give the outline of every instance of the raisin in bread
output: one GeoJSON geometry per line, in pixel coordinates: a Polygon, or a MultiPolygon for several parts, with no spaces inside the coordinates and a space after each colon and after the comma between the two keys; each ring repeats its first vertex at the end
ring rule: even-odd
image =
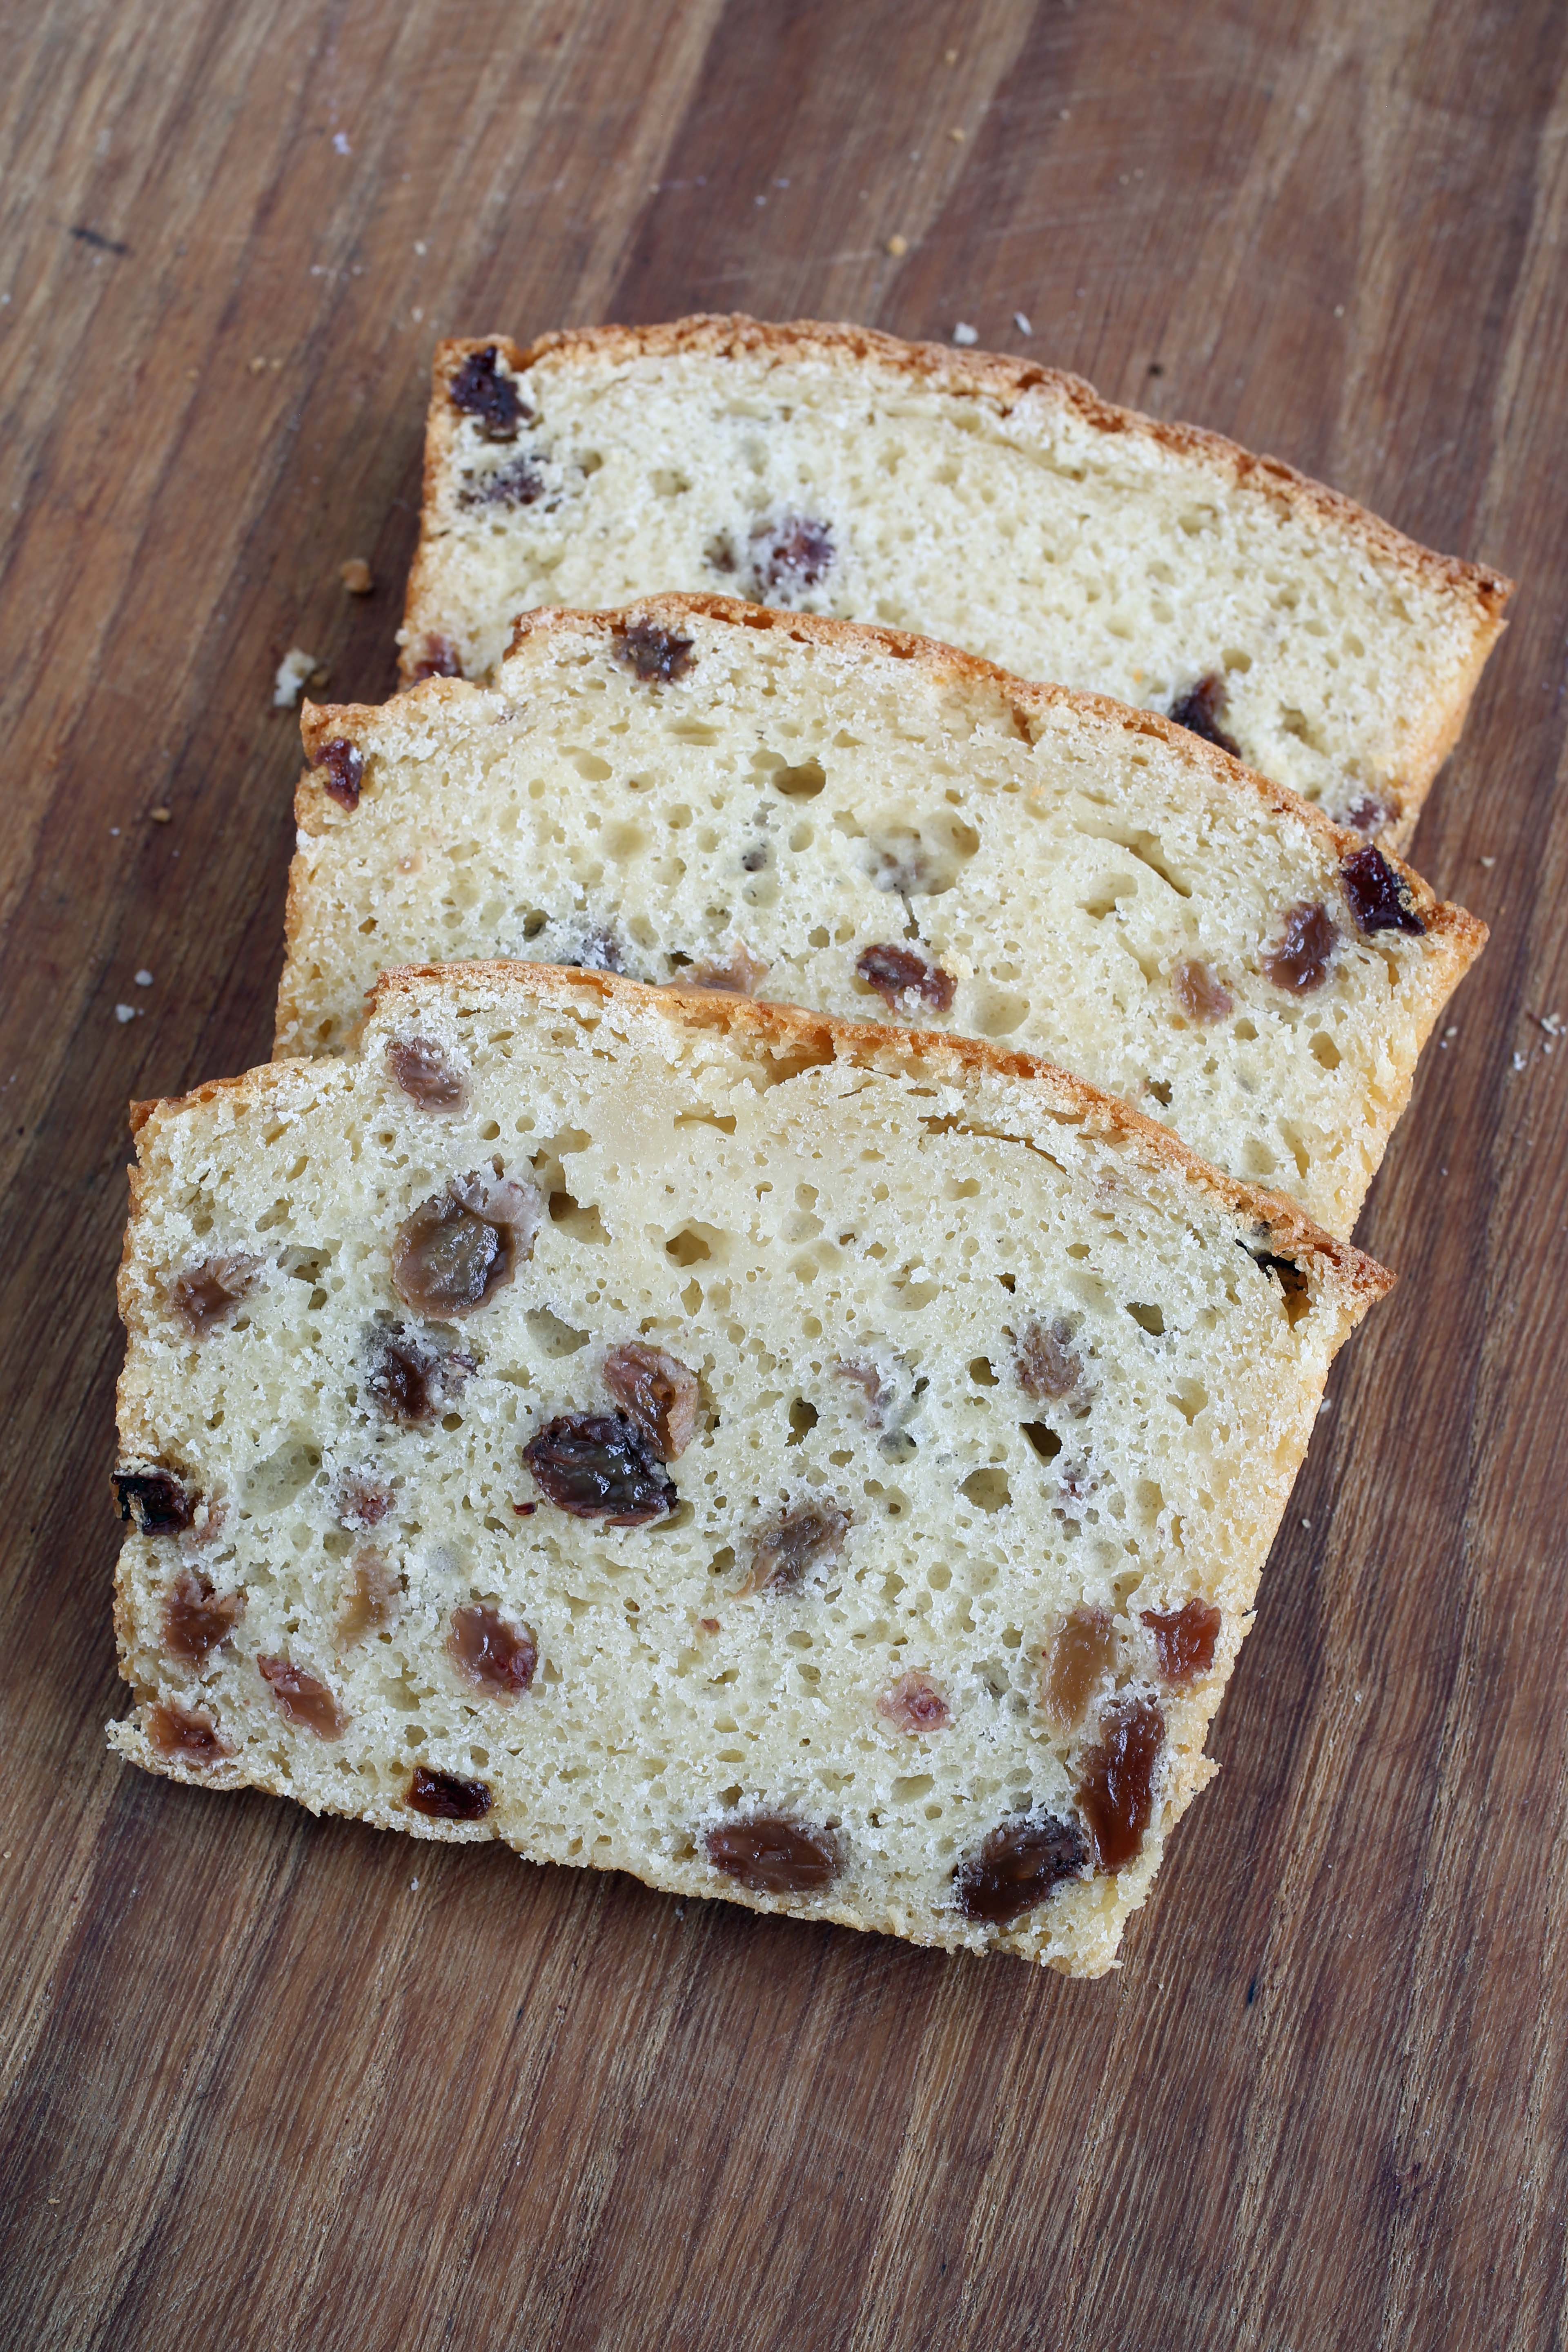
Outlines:
{"type": "Polygon", "coordinates": [[[1168,713],[1364,832],[1403,847],[1432,777],[1457,737],[1511,585],[1490,571],[1429,552],[1334,492],[1213,435],[1111,407],[1079,380],[1002,356],[910,343],[850,327],[699,317],[670,325],[551,333],[525,350],[501,337],[440,346],[429,418],[422,530],[402,635],[405,675],[486,674],[503,652],[514,615],[542,604],[606,608],[655,591],[716,592],[929,634],[1010,668],[1168,713]]]}
{"type": "Polygon", "coordinates": [[[623,615],[529,615],[490,687],[434,680],[379,709],[310,709],[278,1037],[280,1053],[333,1050],[351,1037],[378,971],[405,962],[501,955],[614,969],[647,982],[725,986],[847,1015],[943,1025],[1050,1056],[1167,1123],[1215,1165],[1290,1193],[1328,1228],[1346,1234],[1408,1093],[1418,1048],[1486,932],[1373,846],[1157,716],[1021,682],[927,642],[713,600],[657,599],[623,615]]]}
{"type": "Polygon", "coordinates": [[[139,1764],[200,1785],[262,1788],[427,1837],[505,1839],[529,1857],[628,1869],[656,1885],[1098,1973],[1150,1884],[1172,1825],[1212,1770],[1201,1750],[1336,1348],[1390,1277],[1283,1202],[1223,1179],[1138,1115],[1045,1066],[966,1041],[854,1025],[732,997],[674,996],[595,974],[495,964],[389,975],[355,1055],[279,1064],[142,1110],[121,1300],[131,1343],[119,1398],[127,1537],[118,1582],[119,1653],[137,1706],[112,1738],[139,1764]]]}

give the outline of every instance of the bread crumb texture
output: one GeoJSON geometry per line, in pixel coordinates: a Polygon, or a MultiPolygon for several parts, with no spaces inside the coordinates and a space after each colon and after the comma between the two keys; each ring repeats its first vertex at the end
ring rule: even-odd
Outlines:
{"type": "Polygon", "coordinates": [[[1172,1826],[1212,1770],[1201,1750],[1337,1346],[1388,1277],[1278,1200],[1227,1183],[1146,1122],[1060,1075],[970,1044],[855,1028],[730,997],[676,998],[595,974],[479,965],[389,976],[354,1055],[274,1065],[171,1104],[142,1105],[121,1299],[130,1346],[119,1396],[125,1540],[116,1604],[121,1662],[136,1700],[112,1743],[145,1768],[222,1790],[251,1785],[426,1837],[505,1840],[528,1857],[630,1870],[652,1885],[1098,1974],[1150,1885],[1172,1826]]]}
{"type": "Polygon", "coordinates": [[[1419,1048],[1486,931],[1379,851],[1179,727],[1097,698],[1032,686],[922,640],[720,600],[668,597],[609,615],[544,613],[525,621],[489,687],[435,679],[377,709],[310,709],[277,1045],[280,1054],[340,1051],[353,1037],[378,971],[405,962],[502,956],[609,969],[656,985],[728,987],[853,1018],[941,1025],[1059,1061],[1169,1125],[1216,1166],[1294,1197],[1330,1229],[1347,1235],[1408,1095],[1419,1048]]]}
{"type": "Polygon", "coordinates": [[[405,677],[447,669],[483,677],[501,656],[516,614],[539,605],[611,607],[653,591],[730,592],[763,603],[910,629],[983,655],[1013,670],[1177,715],[1201,688],[1202,727],[1262,772],[1395,847],[1408,841],[1425,791],[1457,735],[1510,588],[1497,573],[1427,551],[1341,496],[1213,435],[1111,406],[1079,380],[1016,358],[900,341],[856,328],[699,316],[666,326],[553,333],[524,351],[504,337],[440,346],[429,418],[426,502],[403,631],[405,677]]]}

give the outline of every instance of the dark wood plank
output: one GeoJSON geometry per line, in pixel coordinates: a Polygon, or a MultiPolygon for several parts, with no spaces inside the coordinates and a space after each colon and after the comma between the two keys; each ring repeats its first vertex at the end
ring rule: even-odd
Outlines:
{"type": "Polygon", "coordinates": [[[0,877],[0,1150],[9,1187],[0,1659],[8,1771],[0,1796],[0,2340],[40,2347],[268,2346],[994,2347],[1552,2347],[1564,2341],[1568,2046],[1557,1990],[1568,1943],[1562,1559],[1568,1053],[1539,1024],[1568,1007],[1564,545],[1554,487],[1568,424],[1568,16],[1550,0],[1287,0],[1281,5],[908,0],[471,0],[471,5],[52,0],[14,35],[0,106],[0,583],[11,851],[0,877]],[[701,308],[835,315],[1039,353],[1163,415],[1198,417],[1325,474],[1426,539],[1518,572],[1518,614],[1422,827],[1417,861],[1494,926],[1369,1204],[1363,1235],[1404,1277],[1342,1365],[1212,1746],[1226,1770],[1181,1833],[1117,1979],[1085,1987],[654,1896],[632,1884],[414,1846],[251,1797],[218,1801],[139,1779],[108,1759],[113,1321],[127,1099],[246,1065],[268,1049],[297,735],[269,696],[286,646],[315,651],[343,695],[381,695],[416,516],[425,377],[434,336],[701,308]],[[375,593],[347,598],[337,565],[367,557],[375,593]]]}

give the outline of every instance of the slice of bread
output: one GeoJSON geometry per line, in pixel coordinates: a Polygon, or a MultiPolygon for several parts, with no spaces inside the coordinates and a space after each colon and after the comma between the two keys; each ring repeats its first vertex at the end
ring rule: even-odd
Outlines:
{"type": "Polygon", "coordinates": [[[1485,936],[1484,928],[1355,835],[1155,715],[1023,682],[926,641],[731,603],[672,597],[614,615],[530,615],[490,687],[434,680],[378,709],[306,709],[307,751],[278,1032],[281,1054],[337,1050],[352,1037],[378,971],[406,962],[503,955],[614,969],[652,984],[727,986],[845,1015],[946,1026],[1047,1055],[1160,1118],[1217,1166],[1291,1194],[1328,1228],[1346,1235],[1407,1097],[1419,1046],[1485,936]]]}
{"type": "Polygon", "coordinates": [[[516,614],[543,604],[606,608],[661,591],[715,592],[920,632],[973,651],[1026,677],[1106,693],[1176,718],[1368,835],[1402,848],[1433,776],[1457,738],[1511,586],[1492,571],[1427,551],[1338,494],[1213,435],[1109,405],[1080,380],[1003,356],[910,343],[851,327],[699,316],[668,325],[549,333],[524,350],[502,336],[439,346],[428,425],[422,528],[401,638],[405,681],[437,672],[483,677],[502,655],[516,614]]]}
{"type": "Polygon", "coordinates": [[[596,974],[479,964],[388,975],[355,1055],[275,1064],[173,1103],[142,1106],[121,1297],[130,1349],[119,1394],[125,1543],[118,1581],[119,1656],[137,1702],[113,1744],[146,1769],[221,1790],[252,1785],[426,1837],[504,1839],[530,1857],[628,1869],[654,1885],[1099,1973],[1152,1878],[1171,1827],[1213,1770],[1201,1751],[1336,1349],[1391,1277],[1282,1202],[1215,1175],[1160,1129],[1049,1066],[963,1040],[849,1024],[729,996],[674,996],[596,974]]]}

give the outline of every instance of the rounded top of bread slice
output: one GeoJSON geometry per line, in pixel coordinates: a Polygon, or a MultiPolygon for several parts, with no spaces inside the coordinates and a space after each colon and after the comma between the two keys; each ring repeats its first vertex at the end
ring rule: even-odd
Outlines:
{"type": "Polygon", "coordinates": [[[1001,659],[1008,667],[1174,713],[1377,838],[1402,846],[1433,775],[1456,737],[1511,585],[1495,571],[1427,550],[1332,489],[1213,434],[1112,405],[1078,379],[1016,358],[898,340],[851,326],[701,316],[658,326],[566,331],[522,346],[501,335],[441,346],[427,428],[425,511],[402,638],[405,678],[439,671],[479,677],[494,663],[517,610],[545,604],[611,607],[647,592],[741,589],[757,601],[908,626],[1001,659]]]}
{"type": "Polygon", "coordinates": [[[729,986],[847,1015],[947,1026],[1042,1054],[1167,1121],[1214,1162],[1299,1197],[1322,1223],[1347,1233],[1405,1099],[1420,1044],[1485,937],[1484,927],[1349,830],[1156,714],[1010,677],[984,661],[908,635],[716,598],[660,597],[618,613],[525,614],[490,687],[435,678],[378,709],[309,707],[278,1050],[340,1050],[381,967],[438,954],[597,965],[658,984],[729,986]],[[1379,903],[1352,892],[1364,867],[1379,903]]]}

